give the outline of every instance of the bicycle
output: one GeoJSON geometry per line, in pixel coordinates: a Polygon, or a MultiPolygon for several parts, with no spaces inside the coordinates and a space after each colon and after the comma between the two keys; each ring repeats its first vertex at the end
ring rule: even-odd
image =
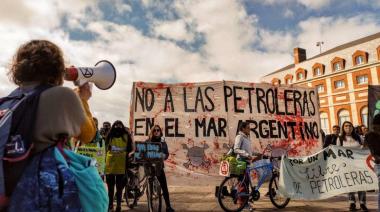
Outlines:
{"type": "Polygon", "coordinates": [[[148,212],[161,212],[162,206],[162,193],[160,184],[157,177],[158,170],[160,170],[161,163],[132,163],[130,167],[127,172],[127,180],[125,196],[127,206],[132,210],[137,204],[139,199],[146,191],[148,206],[148,212]],[[138,170],[140,164],[144,167],[144,173],[145,171],[144,177],[140,180],[138,170]]]}
{"type": "MultiPolygon", "coordinates": [[[[227,212],[237,212],[243,210],[249,202],[253,203],[254,201],[258,201],[260,198],[260,194],[259,190],[267,178],[271,175],[268,194],[272,204],[277,208],[281,209],[286,207],[290,200],[290,198],[286,198],[278,191],[279,187],[279,176],[278,157],[274,157],[270,156],[269,159],[264,159],[254,162],[250,167],[246,168],[244,174],[240,175],[232,175],[225,178],[222,182],[219,187],[218,196],[218,202],[222,209],[227,212]],[[253,170],[257,173],[261,172],[258,181],[257,185],[253,185],[250,175],[253,170]]],[[[266,149],[270,148],[268,146],[266,149]]]]}

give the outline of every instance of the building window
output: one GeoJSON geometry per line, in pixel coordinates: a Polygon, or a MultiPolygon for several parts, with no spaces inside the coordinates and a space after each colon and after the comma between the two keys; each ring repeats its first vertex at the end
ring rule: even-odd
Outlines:
{"type": "Polygon", "coordinates": [[[353,63],[354,67],[356,65],[364,64],[367,63],[368,57],[368,53],[360,50],[356,50],[358,51],[355,51],[353,55],[352,54],[353,63]]]}
{"type": "Polygon", "coordinates": [[[328,114],[326,112],[322,112],[320,115],[321,123],[321,128],[327,135],[329,132],[329,123],[328,114]]]}
{"type": "Polygon", "coordinates": [[[315,86],[317,87],[317,91],[320,93],[324,92],[324,85],[322,84],[315,86]]]}
{"type": "Polygon", "coordinates": [[[271,82],[273,83],[271,84],[276,86],[281,84],[281,80],[280,80],[277,78],[273,78],[271,82]]]}
{"type": "Polygon", "coordinates": [[[368,127],[368,107],[364,107],[361,111],[361,118],[362,124],[368,127]]]}
{"type": "Polygon", "coordinates": [[[363,56],[358,56],[355,58],[356,64],[357,65],[359,65],[364,63],[364,59],[363,56]]]}
{"type": "Polygon", "coordinates": [[[335,62],[337,63],[334,63],[333,67],[334,65],[334,71],[338,71],[341,70],[341,64],[339,62],[335,62]]]}
{"type": "Polygon", "coordinates": [[[286,78],[286,84],[288,85],[292,83],[292,79],[288,78],[287,80],[286,78]]]}
{"type": "Polygon", "coordinates": [[[343,80],[339,80],[334,82],[335,88],[336,89],[344,88],[345,86],[345,84],[343,80]]]}
{"type": "Polygon", "coordinates": [[[362,76],[357,76],[356,78],[357,84],[367,84],[368,82],[368,75],[360,75],[362,76]]]}
{"type": "Polygon", "coordinates": [[[304,79],[303,78],[303,73],[298,73],[297,76],[298,80],[304,79]]]}
{"type": "Polygon", "coordinates": [[[342,125],[344,121],[350,121],[350,115],[348,110],[341,110],[338,114],[338,118],[339,126],[341,126],[342,125]]]}
{"type": "Polygon", "coordinates": [[[315,75],[316,76],[321,76],[322,74],[322,72],[320,68],[318,66],[317,69],[316,67],[314,71],[315,75]]]}
{"type": "Polygon", "coordinates": [[[324,65],[320,63],[315,63],[312,67],[313,72],[313,76],[322,76],[324,73],[325,69],[325,65],[324,65]]]}

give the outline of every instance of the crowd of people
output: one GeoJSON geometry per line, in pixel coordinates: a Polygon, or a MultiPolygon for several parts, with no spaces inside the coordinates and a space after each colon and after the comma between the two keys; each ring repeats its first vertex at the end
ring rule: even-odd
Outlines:
{"type": "MultiPolygon", "coordinates": [[[[111,126],[111,123],[107,121],[103,122],[102,128],[99,130],[97,129],[96,135],[93,141],[84,146],[93,146],[105,148],[106,154],[105,179],[108,189],[109,207],[109,211],[114,211],[114,199],[116,199],[116,205],[115,212],[121,211],[121,206],[123,195],[123,190],[124,190],[128,179],[126,174],[129,167],[129,163],[133,157],[134,149],[135,149],[132,137],[129,128],[124,126],[123,121],[117,120],[111,126]],[[115,186],[116,188],[116,194],[115,191],[115,186]]],[[[169,156],[168,147],[163,136],[162,129],[158,124],[152,127],[146,142],[160,142],[162,146],[163,159],[166,160],[169,156]]],[[[168,187],[163,164],[159,168],[157,177],[160,183],[167,212],[174,212],[170,202],[168,187]]],[[[97,119],[93,118],[97,126],[97,119]]]]}
{"type": "MultiPolygon", "coordinates": [[[[367,127],[364,125],[354,127],[350,121],[344,121],[341,126],[335,124],[332,128],[332,134],[326,135],[323,141],[323,147],[325,148],[331,145],[336,145],[354,149],[363,149],[370,148],[372,155],[376,158],[380,158],[380,151],[378,141],[379,136],[378,132],[380,132],[378,128],[379,124],[379,116],[373,121],[373,125],[376,130],[369,132],[367,127]]],[[[358,191],[358,198],[361,211],[368,211],[366,204],[366,191],[358,191]]],[[[356,202],[355,193],[348,193],[349,207],[349,211],[356,211],[356,202]]],[[[380,160],[376,159],[375,162],[376,164],[380,164],[380,160]]],[[[376,172],[380,177],[380,170],[376,172]]],[[[379,200],[380,202],[380,195],[379,200]]]]}
{"type": "MultiPolygon", "coordinates": [[[[103,122],[101,129],[98,129],[98,120],[92,116],[88,102],[91,97],[91,86],[87,83],[73,90],[62,86],[65,72],[65,64],[62,52],[55,44],[45,40],[33,40],[21,46],[16,53],[9,74],[10,79],[18,86],[17,92],[25,94],[41,91],[37,97],[28,103],[34,103],[35,113],[32,135],[21,133],[22,141],[32,143],[30,150],[26,151],[27,155],[17,162],[5,162],[4,169],[0,173],[4,173],[5,196],[1,196],[2,186],[0,181],[0,211],[11,208],[17,197],[11,196],[18,189],[17,185],[22,178],[23,173],[28,167],[30,162],[28,158],[45,157],[47,152],[62,142],[62,134],[65,141],[73,137],[77,138],[81,145],[104,148],[106,154],[104,175],[108,190],[109,210],[114,210],[114,199],[116,199],[116,211],[121,211],[122,196],[127,180],[128,159],[132,157],[135,150],[133,140],[129,129],[119,120],[113,123],[103,122]]],[[[346,121],[340,126],[333,126],[331,135],[325,135],[323,146],[337,145],[349,148],[369,148],[375,159],[377,173],[380,177],[380,153],[379,142],[375,142],[379,137],[380,127],[379,120],[375,119],[373,124],[375,131],[370,133],[365,125],[354,128],[351,122],[346,121]]],[[[239,127],[239,133],[235,140],[234,150],[240,160],[252,161],[252,149],[249,137],[250,129],[249,123],[243,122],[239,127]]],[[[151,130],[146,142],[161,142],[165,161],[170,156],[161,127],[156,124],[151,130]]],[[[166,211],[171,212],[175,210],[171,206],[165,173],[163,165],[157,175],[166,205],[166,211]]],[[[366,192],[361,190],[358,194],[361,211],[368,211],[366,204],[366,192]]],[[[349,210],[356,210],[356,199],[354,193],[349,193],[349,210]]],[[[53,199],[47,199],[39,200],[39,204],[45,205],[60,204],[53,199]]],[[[22,117],[15,109],[14,119],[22,117]]],[[[0,109],[0,119],[5,114],[6,110],[0,109]]],[[[15,133],[13,124],[9,133],[15,133]]],[[[57,183],[49,187],[59,187],[57,183]]],[[[42,175],[37,171],[34,176],[42,175]]],[[[55,177],[59,179],[58,172],[55,177]]],[[[37,187],[36,193],[40,192],[37,187]]]]}

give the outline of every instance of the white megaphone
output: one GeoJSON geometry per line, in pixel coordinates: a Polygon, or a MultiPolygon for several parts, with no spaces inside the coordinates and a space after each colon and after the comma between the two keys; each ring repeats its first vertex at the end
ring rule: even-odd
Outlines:
{"type": "Polygon", "coordinates": [[[112,87],[116,80],[116,71],[112,63],[106,60],[101,60],[95,64],[95,67],[74,67],[66,68],[65,73],[65,80],[74,81],[74,85],[80,86],[88,82],[94,82],[95,86],[102,90],[106,90],[112,87]]]}

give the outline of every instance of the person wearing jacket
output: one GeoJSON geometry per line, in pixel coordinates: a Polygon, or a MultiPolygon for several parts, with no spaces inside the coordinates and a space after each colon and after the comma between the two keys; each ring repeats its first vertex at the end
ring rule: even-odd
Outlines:
{"type": "MultiPolygon", "coordinates": [[[[169,155],[168,147],[164,137],[163,136],[162,130],[160,126],[156,125],[151,128],[148,138],[145,142],[157,142],[161,143],[162,148],[162,152],[164,155],[164,160],[168,159],[169,155]]],[[[160,183],[163,192],[163,196],[165,201],[166,207],[166,211],[169,212],[173,212],[175,211],[171,206],[168,189],[167,182],[165,174],[164,167],[162,167],[162,168],[159,172],[157,177],[160,183]]]]}
{"type": "Polygon", "coordinates": [[[239,159],[247,161],[252,160],[252,149],[251,142],[249,138],[250,132],[250,127],[248,122],[242,122],[239,127],[239,131],[238,134],[235,139],[234,146],[234,153],[238,154],[237,155],[237,159],[239,159]]]}
{"type": "MultiPolygon", "coordinates": [[[[338,140],[339,142],[337,145],[341,146],[355,149],[359,149],[362,148],[362,144],[360,136],[355,133],[354,130],[352,123],[348,121],[344,121],[342,125],[342,130],[338,140]]],[[[358,198],[360,203],[360,207],[362,211],[368,211],[367,207],[366,206],[366,192],[364,191],[359,191],[358,194],[358,198]]],[[[350,211],[356,211],[356,203],[355,194],[354,192],[350,192],[348,196],[350,205],[349,208],[350,211]]]]}
{"type": "Polygon", "coordinates": [[[116,200],[117,202],[116,211],[119,212],[121,211],[121,207],[122,193],[126,183],[125,175],[126,171],[128,158],[133,154],[134,148],[131,135],[126,131],[124,126],[122,122],[118,120],[114,122],[108,135],[106,141],[107,147],[105,172],[106,176],[106,182],[108,187],[109,205],[109,210],[113,210],[114,190],[116,184],[116,200]]]}
{"type": "Polygon", "coordinates": [[[340,133],[340,127],[338,125],[334,125],[333,128],[333,133],[326,136],[324,140],[323,147],[324,148],[328,147],[330,145],[337,145],[337,141],[340,133]]]}
{"type": "MultiPolygon", "coordinates": [[[[249,138],[250,132],[250,127],[248,122],[241,122],[239,126],[239,131],[236,137],[235,136],[234,149],[233,147],[234,152],[237,156],[237,160],[242,160],[249,164],[253,158],[251,142],[249,138]]],[[[236,200],[238,204],[243,204],[244,200],[244,198],[248,198],[246,197],[240,197],[236,200]]],[[[238,181],[243,181],[244,178],[245,184],[249,184],[248,180],[250,179],[246,179],[244,176],[240,176],[238,181]]],[[[245,186],[240,186],[242,187],[239,187],[240,192],[246,191],[245,186]]]]}
{"type": "MultiPolygon", "coordinates": [[[[83,143],[89,143],[94,137],[96,130],[87,101],[91,98],[91,90],[89,85],[85,84],[78,88],[76,92],[69,88],[62,86],[65,72],[65,64],[62,51],[58,46],[51,42],[46,40],[32,40],[19,47],[13,59],[8,75],[13,82],[17,85],[22,92],[29,92],[40,86],[52,86],[42,92],[39,99],[31,141],[33,142],[33,147],[31,150],[30,160],[51,147],[55,146],[63,134],[69,138],[75,137],[83,143]]],[[[11,195],[24,171],[28,165],[28,160],[23,160],[13,163],[4,162],[4,169],[6,190],[7,196],[11,195]]],[[[43,201],[41,204],[50,204],[43,201]]]]}

